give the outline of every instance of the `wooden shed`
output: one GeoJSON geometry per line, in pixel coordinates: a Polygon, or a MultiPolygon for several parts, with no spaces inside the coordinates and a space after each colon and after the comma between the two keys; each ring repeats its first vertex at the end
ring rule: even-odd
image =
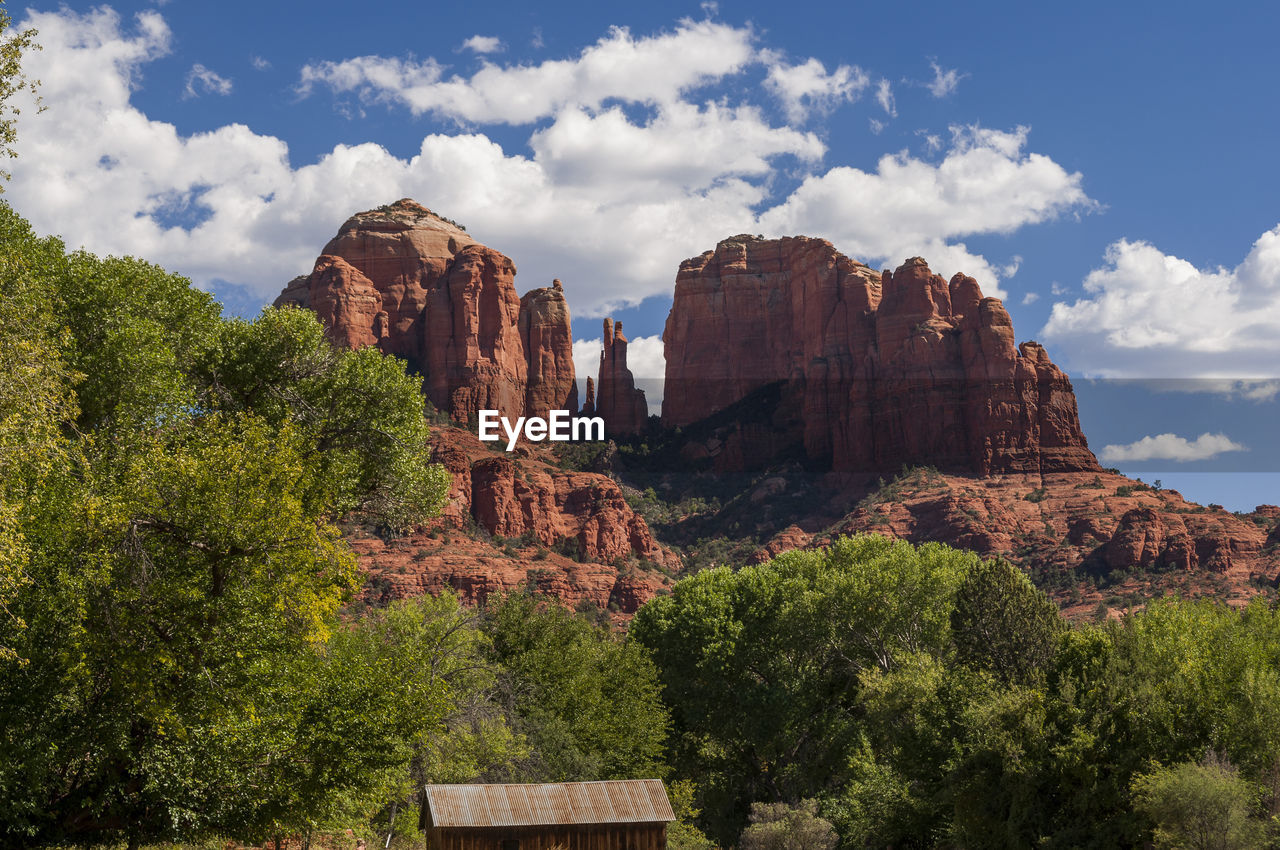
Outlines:
{"type": "Polygon", "coordinates": [[[675,818],[661,779],[525,784],[426,785],[420,819],[428,850],[550,850],[559,846],[571,850],[666,850],[667,825],[675,818]]]}

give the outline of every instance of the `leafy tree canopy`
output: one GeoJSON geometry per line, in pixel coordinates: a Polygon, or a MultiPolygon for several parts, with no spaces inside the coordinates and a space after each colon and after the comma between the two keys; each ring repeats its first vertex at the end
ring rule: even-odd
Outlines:
{"type": "Polygon", "coordinates": [[[270,766],[300,757],[299,727],[282,720],[311,698],[305,688],[282,693],[281,677],[306,677],[298,659],[339,657],[350,638],[334,635],[336,609],[358,582],[354,560],[334,522],[354,510],[392,528],[412,524],[438,508],[448,477],[430,462],[420,385],[398,362],[375,351],[336,351],[309,312],[267,310],[256,321],[224,321],[215,302],[179,277],[140,261],[66,252],[57,239],[39,239],[7,205],[0,207],[0,521],[0,789],[0,822],[9,841],[21,845],[55,839],[176,838],[244,828],[279,795],[257,785],[258,799],[211,793],[215,783],[244,775],[290,776],[270,766]]]}

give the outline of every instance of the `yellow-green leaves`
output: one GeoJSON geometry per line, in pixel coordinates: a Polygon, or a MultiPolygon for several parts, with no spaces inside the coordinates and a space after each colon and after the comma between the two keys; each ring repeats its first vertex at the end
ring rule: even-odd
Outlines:
{"type": "MultiPolygon", "coordinates": [[[[223,321],[217,303],[183,279],[142,261],[66,253],[57,239],[36,239],[25,222],[0,203],[0,670],[0,845],[18,834],[24,843],[109,841],[122,836],[179,841],[217,831],[251,830],[296,815],[296,799],[276,788],[236,785],[247,774],[269,783],[297,777],[279,767],[303,748],[309,723],[355,729],[373,739],[377,722],[393,723],[399,745],[372,744],[351,772],[403,770],[416,717],[401,693],[394,718],[315,698],[333,642],[343,640],[336,612],[359,582],[356,561],[334,523],[352,510],[396,527],[419,521],[439,507],[448,477],[430,462],[420,385],[400,364],[376,351],[336,351],[311,313],[267,310],[256,322],[223,321]]],[[[406,690],[415,700],[439,697],[429,687],[406,690]]]]}
{"type": "MultiPolygon", "coordinates": [[[[9,32],[11,20],[0,1],[0,155],[10,158],[16,157],[14,146],[17,136],[17,120],[21,110],[10,100],[24,90],[35,96],[39,82],[28,78],[21,71],[22,52],[41,48],[33,41],[37,33],[32,29],[14,33],[9,32]]],[[[0,168],[0,192],[3,192],[3,181],[7,181],[10,173],[0,168]]]]}

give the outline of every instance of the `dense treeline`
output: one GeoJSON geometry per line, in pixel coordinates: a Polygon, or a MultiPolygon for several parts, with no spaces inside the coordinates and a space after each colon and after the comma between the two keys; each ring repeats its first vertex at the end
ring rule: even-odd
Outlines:
{"type": "Polygon", "coordinates": [[[1015,567],[934,544],[919,546],[865,535],[841,540],[825,552],[793,552],[758,567],[710,570],[685,580],[637,613],[631,634],[654,652],[673,717],[671,756],[674,775],[696,779],[705,826],[724,845],[783,847],[801,845],[764,842],[763,818],[775,827],[789,809],[796,832],[826,820],[836,828],[840,847],[1136,847],[1153,837],[1168,847],[1261,847],[1280,838],[1280,612],[1259,602],[1241,613],[1210,602],[1160,602],[1119,622],[1065,628],[1050,603],[1015,567]]]}
{"type": "Polygon", "coordinates": [[[430,461],[420,382],[379,351],[335,351],[310,312],[266,310],[256,321],[224,320],[216,303],[185,280],[140,261],[68,253],[56,239],[38,239],[12,210],[0,203],[0,846],[195,839],[216,834],[251,841],[367,822],[424,780],[601,778],[658,772],[667,722],[648,654],[600,627],[527,599],[494,603],[481,619],[447,595],[352,618],[339,614],[358,582],[355,560],[334,522],[353,514],[392,533],[436,511],[447,489],[447,475],[430,461]]]}

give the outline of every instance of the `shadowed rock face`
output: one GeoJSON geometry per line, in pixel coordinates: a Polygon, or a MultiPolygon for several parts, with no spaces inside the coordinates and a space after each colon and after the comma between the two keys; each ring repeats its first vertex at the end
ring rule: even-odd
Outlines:
{"type": "Polygon", "coordinates": [[[1069,381],[1035,342],[1016,347],[1010,318],[998,299],[984,298],[975,280],[958,273],[949,282],[931,272],[923,259],[911,258],[895,271],[879,273],[837,252],[828,241],[801,237],[767,240],[743,235],[722,241],[714,250],[682,263],[664,335],[666,363],[662,424],[669,428],[693,424],[772,384],[782,383],[781,402],[766,435],[743,429],[730,437],[720,469],[766,464],[789,445],[802,444],[805,457],[839,472],[893,471],[907,464],[924,464],[979,474],[1095,471],[1099,468],[1080,429],[1075,398],[1069,381]]]}
{"type": "Polygon", "coordinates": [[[425,376],[427,396],[436,407],[462,422],[481,409],[498,409],[506,416],[545,415],[549,409],[576,407],[569,311],[558,284],[517,297],[514,286],[515,266],[509,258],[478,243],[461,228],[408,199],[352,216],[324,248],[310,276],[294,279],[274,302],[276,306],[294,305],[316,311],[336,344],[352,348],[374,345],[400,357],[425,376]]]}
{"type": "Polygon", "coordinates": [[[594,404],[594,412],[604,419],[607,434],[614,436],[625,436],[642,432],[647,425],[648,409],[644,391],[636,388],[633,375],[627,364],[627,338],[623,335],[621,322],[614,323],[611,319],[606,318],[603,323],[603,332],[601,360],[594,404]]]}

